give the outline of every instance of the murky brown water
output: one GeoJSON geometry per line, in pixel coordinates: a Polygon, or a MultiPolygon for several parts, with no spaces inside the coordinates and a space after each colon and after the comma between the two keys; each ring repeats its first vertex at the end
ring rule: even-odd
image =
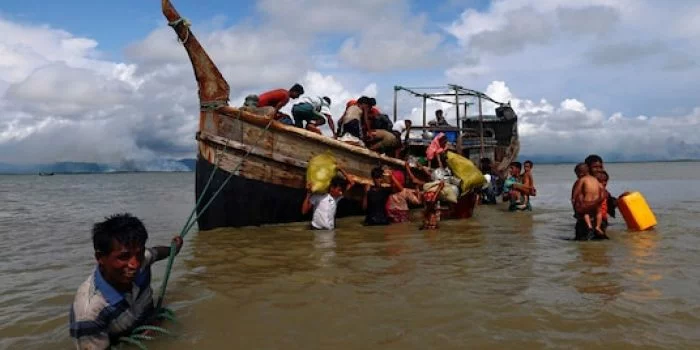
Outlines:
{"type": "MultiPolygon", "coordinates": [[[[341,219],[335,233],[311,232],[303,224],[192,233],[176,263],[167,303],[176,310],[181,324],[168,326],[181,336],[148,342],[149,349],[175,349],[384,348],[388,349],[465,348],[639,348],[700,349],[700,235],[697,215],[700,211],[700,163],[658,163],[654,164],[609,164],[611,193],[632,189],[642,190],[661,223],[655,231],[627,234],[620,219],[612,222],[610,241],[581,243],[565,240],[573,235],[568,196],[573,178],[572,166],[535,166],[538,195],[533,213],[507,213],[503,207],[480,207],[472,220],[443,222],[439,232],[417,231],[417,224],[364,228],[357,218],[341,219]]],[[[0,193],[4,204],[0,221],[0,348],[71,348],[67,330],[67,312],[75,290],[93,268],[89,231],[91,223],[112,212],[128,210],[143,218],[152,235],[149,244],[162,244],[181,227],[193,203],[193,174],[122,174],[40,177],[24,176],[0,176],[0,193]]],[[[160,278],[165,263],[153,270],[160,278]]]]}

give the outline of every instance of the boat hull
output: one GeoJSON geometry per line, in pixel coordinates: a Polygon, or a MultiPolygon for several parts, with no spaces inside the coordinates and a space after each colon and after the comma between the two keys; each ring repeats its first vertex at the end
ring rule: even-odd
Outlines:
{"type": "MultiPolygon", "coordinates": [[[[310,220],[310,215],[301,215],[301,207],[305,194],[305,189],[295,188],[247,178],[232,174],[230,180],[226,182],[230,173],[220,168],[215,169],[214,165],[202,157],[198,157],[196,167],[196,199],[203,195],[200,207],[197,211],[199,230],[208,230],[224,227],[238,227],[306,221],[310,220]],[[220,192],[205,211],[201,210],[220,188],[220,192]],[[205,193],[206,185],[212,175],[214,173],[211,183],[205,193]]],[[[363,215],[359,201],[351,197],[339,203],[337,217],[363,215]]]]}

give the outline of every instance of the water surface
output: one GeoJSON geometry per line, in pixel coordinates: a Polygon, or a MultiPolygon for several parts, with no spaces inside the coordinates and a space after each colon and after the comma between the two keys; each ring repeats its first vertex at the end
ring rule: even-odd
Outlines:
{"type": "MultiPolygon", "coordinates": [[[[573,179],[573,165],[534,165],[538,192],[532,213],[508,213],[503,206],[478,208],[474,219],[442,222],[439,232],[419,231],[417,222],[385,227],[362,227],[358,218],[341,218],[335,232],[313,232],[298,224],[192,233],[176,262],[166,301],[175,310],[182,324],[168,326],[181,335],[175,339],[161,339],[148,343],[150,349],[253,349],[310,348],[462,349],[629,348],[699,349],[700,345],[700,244],[697,219],[700,208],[700,163],[606,164],[611,177],[609,190],[615,194],[628,190],[641,190],[654,210],[660,225],[650,232],[627,233],[621,219],[612,219],[609,242],[574,242],[569,196],[573,179]]],[[[149,244],[165,244],[181,228],[193,204],[194,174],[140,174],[28,176],[0,176],[0,195],[4,202],[0,223],[0,349],[72,348],[67,329],[67,312],[75,290],[95,266],[89,233],[92,223],[111,213],[129,211],[142,218],[150,232],[149,244]]],[[[154,288],[160,286],[164,262],[155,267],[154,288]]]]}

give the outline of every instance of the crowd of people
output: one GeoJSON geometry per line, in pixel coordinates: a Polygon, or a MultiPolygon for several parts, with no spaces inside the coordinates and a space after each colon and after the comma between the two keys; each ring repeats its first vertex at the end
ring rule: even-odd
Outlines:
{"type": "MultiPolygon", "coordinates": [[[[94,225],[92,232],[96,268],[79,288],[70,311],[70,334],[79,349],[106,348],[121,336],[128,334],[136,325],[153,324],[154,307],[151,286],[150,265],[169,256],[172,247],[165,246],[146,248],[148,233],[140,220],[128,214],[118,214],[94,225]]],[[[444,133],[437,133],[426,150],[427,167],[406,162],[403,170],[377,167],[371,171],[371,183],[363,187],[362,206],[365,212],[364,225],[386,225],[410,221],[410,207],[423,206],[421,229],[432,230],[437,229],[447,202],[457,217],[466,214],[459,211],[473,209],[475,201],[481,204],[496,204],[499,198],[508,203],[509,211],[532,210],[530,198],[537,195],[532,170],[534,166],[533,161],[511,162],[504,179],[489,158],[480,159],[479,167],[486,180],[486,184],[465,196],[458,186],[460,179],[453,175],[448,162],[448,141],[444,133]],[[415,176],[412,169],[421,169],[425,176],[415,176]]],[[[334,138],[386,153],[395,152],[401,148],[402,139],[407,139],[411,126],[410,119],[394,123],[376,107],[376,100],[365,95],[347,102],[344,113],[337,121],[337,126],[330,113],[331,99],[325,96],[304,96],[303,86],[296,84],[289,89],[279,89],[246,97],[244,108],[262,108],[280,122],[321,134],[319,127],[327,122],[334,138]],[[291,101],[297,100],[290,116],[279,111],[291,101]]],[[[571,189],[571,202],[575,219],[575,240],[607,239],[608,216],[615,216],[616,200],[607,190],[609,175],[604,169],[602,157],[590,154],[583,163],[577,164],[574,170],[577,178],[571,189]]],[[[311,227],[316,230],[335,230],[338,204],[346,192],[358,185],[344,169],[338,168],[339,175],[333,178],[327,191],[323,193],[312,193],[312,184],[307,185],[307,192],[301,207],[302,215],[311,214],[311,227]]],[[[448,126],[440,109],[430,126],[448,126]]],[[[184,241],[176,236],[171,243],[176,255],[180,250],[184,241]]]]}
{"type": "MultiPolygon", "coordinates": [[[[302,128],[323,135],[320,127],[327,124],[331,133],[330,137],[353,145],[362,146],[387,155],[398,157],[405,143],[408,139],[412,124],[411,120],[400,120],[394,123],[388,116],[379,109],[375,98],[364,96],[346,101],[344,113],[335,121],[330,110],[332,100],[327,96],[302,96],[305,92],[303,86],[295,83],[291,88],[270,90],[257,95],[250,95],[246,97],[243,107],[261,114],[270,115],[276,120],[285,124],[302,128]],[[298,100],[292,104],[291,116],[280,111],[284,107],[292,100],[298,100]]],[[[439,126],[448,126],[440,109],[430,125],[439,126]]]]}
{"type": "MultiPolygon", "coordinates": [[[[426,167],[418,167],[433,179],[429,183],[415,176],[407,161],[403,170],[391,170],[386,167],[377,167],[371,170],[372,184],[365,184],[363,188],[362,207],[365,213],[364,224],[368,226],[386,225],[410,221],[410,206],[424,205],[422,229],[436,229],[440,220],[440,211],[448,206],[440,206],[440,198],[444,198],[446,194],[443,190],[451,180],[444,173],[450,170],[444,169],[430,169],[426,167]]],[[[343,198],[344,193],[357,185],[345,171],[339,168],[340,175],[333,178],[328,191],[323,193],[312,193],[312,184],[307,184],[307,193],[302,204],[301,212],[305,215],[311,213],[311,228],[317,230],[333,230],[336,225],[335,219],[339,201],[343,198]]],[[[458,194],[454,193],[455,199],[458,194]]]]}

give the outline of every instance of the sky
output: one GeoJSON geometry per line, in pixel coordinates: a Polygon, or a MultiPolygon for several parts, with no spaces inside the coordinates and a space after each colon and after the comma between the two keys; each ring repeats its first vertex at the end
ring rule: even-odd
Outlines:
{"type": "MultiPolygon", "coordinates": [[[[308,95],[331,96],[334,119],[341,115],[345,101],[363,94],[377,98],[380,108],[391,114],[393,86],[439,86],[454,84],[485,92],[498,101],[510,102],[519,116],[522,155],[580,159],[593,152],[617,160],[700,159],[699,41],[700,31],[700,2],[693,0],[658,1],[652,0],[454,0],[432,1],[392,0],[260,0],[254,1],[172,0],[231,85],[231,105],[242,105],[245,95],[302,83],[308,95]]],[[[194,157],[198,110],[196,85],[187,55],[160,12],[160,0],[87,1],[3,0],[0,4],[0,122],[0,163],[43,163],[61,161],[113,163],[194,157]]],[[[421,120],[420,99],[402,93],[399,97],[399,118],[421,120]]],[[[441,107],[449,120],[456,117],[452,106],[429,102],[428,116],[441,107]]],[[[484,113],[494,113],[491,105],[484,113]]]]}

